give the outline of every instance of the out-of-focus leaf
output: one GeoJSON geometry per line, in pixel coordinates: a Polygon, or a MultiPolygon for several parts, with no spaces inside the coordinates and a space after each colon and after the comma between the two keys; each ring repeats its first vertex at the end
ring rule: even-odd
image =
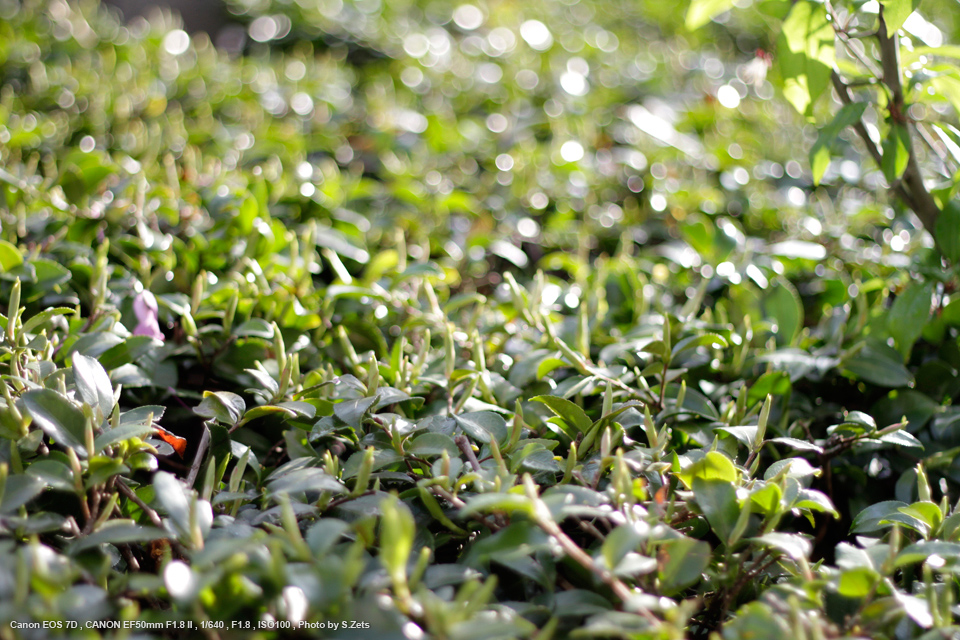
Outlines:
{"type": "Polygon", "coordinates": [[[824,5],[806,0],[795,3],[783,24],[777,44],[777,61],[784,84],[784,95],[800,114],[810,115],[814,103],[829,85],[834,62],[834,47],[835,33],[824,5]]]}
{"type": "Polygon", "coordinates": [[[763,300],[764,314],[776,323],[778,342],[787,345],[792,344],[803,325],[803,308],[798,293],[791,283],[781,277],[763,300]]]}
{"type": "Polygon", "coordinates": [[[322,469],[307,467],[281,476],[268,482],[269,489],[273,494],[300,492],[329,492],[337,494],[346,493],[346,487],[334,477],[322,469]]]}
{"type": "Polygon", "coordinates": [[[740,508],[738,503],[736,489],[732,482],[714,479],[703,479],[695,477],[693,481],[693,492],[699,507],[706,517],[716,535],[723,541],[728,540],[740,514],[740,508]]]}
{"type": "Polygon", "coordinates": [[[161,529],[153,527],[138,525],[128,520],[114,520],[107,523],[97,531],[76,541],[68,547],[71,554],[76,554],[88,549],[96,547],[102,544],[119,544],[147,542],[167,537],[169,534],[161,529]]]}
{"type": "Polygon", "coordinates": [[[153,486],[156,499],[167,513],[178,534],[183,535],[190,533],[190,507],[186,492],[180,481],[170,473],[160,471],[155,474],[153,481],[153,486]]]}
{"type": "Polygon", "coordinates": [[[731,9],[734,5],[734,0],[693,0],[688,8],[685,19],[685,25],[688,30],[695,30],[710,22],[712,18],[723,12],[731,9]]]}
{"type": "Polygon", "coordinates": [[[702,573],[710,561],[711,549],[708,543],[684,537],[665,542],[661,548],[662,562],[660,572],[660,582],[663,593],[672,594],[692,585],[700,580],[702,573]]]}
{"type": "Polygon", "coordinates": [[[384,499],[381,506],[380,538],[381,536],[380,561],[395,582],[406,579],[406,565],[413,545],[416,529],[415,521],[408,507],[393,496],[384,499]]]}
{"type": "Polygon", "coordinates": [[[858,101],[842,106],[829,124],[821,128],[817,139],[810,152],[810,161],[812,172],[813,184],[819,184],[830,163],[831,155],[830,149],[837,137],[843,130],[859,121],[863,114],[868,103],[864,101],[858,101]]]}
{"type": "Polygon", "coordinates": [[[909,16],[919,7],[921,0],[882,0],[884,22],[886,23],[886,33],[887,37],[894,37],[897,32],[903,25],[909,16]]]}
{"type": "Polygon", "coordinates": [[[734,465],[726,455],[716,451],[708,451],[703,458],[684,469],[676,475],[686,486],[692,488],[695,479],[708,480],[714,480],[732,483],[736,482],[738,473],[734,465]]]}
{"type": "Polygon", "coordinates": [[[953,263],[960,262],[960,204],[955,200],[951,200],[944,207],[937,219],[935,234],[937,245],[947,259],[953,263]]]}
{"type": "Polygon", "coordinates": [[[913,383],[913,377],[901,361],[902,356],[894,349],[882,344],[872,343],[862,348],[855,356],[844,359],[843,364],[844,368],[857,377],[868,382],[881,386],[895,388],[907,386],[913,383]]]}
{"type": "Polygon", "coordinates": [[[768,546],[785,554],[794,560],[799,560],[808,558],[812,550],[812,545],[809,539],[799,534],[791,534],[775,532],[770,532],[753,539],[757,542],[764,546],[768,546]]]}
{"type": "Polygon", "coordinates": [[[910,155],[909,150],[910,142],[909,133],[905,126],[900,124],[892,124],[887,136],[882,143],[882,153],[881,168],[888,183],[892,184],[902,176],[907,166],[910,155]]]}
{"type": "Polygon", "coordinates": [[[933,289],[933,283],[911,283],[895,300],[887,317],[887,326],[904,360],[908,359],[913,345],[919,337],[930,314],[933,289]]]}

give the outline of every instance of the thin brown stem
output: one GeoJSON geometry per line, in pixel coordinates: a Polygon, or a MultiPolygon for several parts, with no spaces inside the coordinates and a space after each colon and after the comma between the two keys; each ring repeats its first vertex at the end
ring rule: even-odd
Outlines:
{"type": "MultiPolygon", "coordinates": [[[[430,491],[435,495],[442,498],[447,501],[455,507],[460,508],[464,507],[466,504],[463,500],[440,487],[435,485],[430,487],[430,491]]],[[[494,532],[499,531],[503,526],[491,521],[479,514],[473,514],[472,518],[485,526],[494,532]]]]}
{"type": "MultiPolygon", "coordinates": [[[[879,25],[877,37],[879,41],[884,83],[890,91],[889,113],[892,120],[905,126],[907,121],[901,73],[898,34],[888,35],[884,15],[884,8],[881,4],[879,15],[879,25]]],[[[940,212],[939,208],[925,185],[913,144],[913,137],[907,128],[906,142],[908,158],[907,165],[902,179],[913,200],[911,207],[929,233],[935,238],[936,222],[940,212]]]]}
{"type": "MultiPolygon", "coordinates": [[[[556,540],[566,555],[582,567],[596,576],[609,587],[616,597],[624,604],[628,604],[634,594],[630,588],[609,571],[598,566],[592,557],[588,554],[568,536],[562,530],[556,522],[549,518],[537,518],[537,524],[556,540]]],[[[646,609],[640,608],[638,612],[653,624],[659,625],[660,621],[646,609]]]]}
{"type": "Polygon", "coordinates": [[[129,568],[134,571],[140,571],[140,567],[139,563],[131,551],[130,545],[126,544],[119,545],[119,550],[126,561],[129,568]]]}
{"type": "Polygon", "coordinates": [[[604,542],[606,538],[605,537],[602,532],[599,531],[593,523],[585,520],[581,520],[577,522],[581,529],[588,533],[601,542],[604,542]]]}
{"type": "MultiPolygon", "coordinates": [[[[133,490],[121,479],[117,478],[116,486],[121,493],[139,507],[147,516],[153,525],[159,528],[164,528],[162,519],[157,511],[152,508],[139,498],[133,490]]],[[[178,541],[171,539],[170,543],[180,556],[186,557],[187,553],[185,548],[178,541]]]]}
{"type": "Polygon", "coordinates": [[[468,439],[464,435],[459,435],[454,438],[454,441],[467,458],[473,470],[478,473],[482,473],[482,469],[477,457],[470,444],[468,439]]]}
{"type": "Polygon", "coordinates": [[[197,451],[191,465],[186,481],[187,487],[193,487],[197,477],[210,441],[210,430],[204,422],[203,430],[197,451]]]}
{"type": "Polygon", "coordinates": [[[157,512],[140,499],[132,489],[122,480],[118,480],[117,485],[118,490],[126,497],[143,510],[144,512],[154,525],[158,527],[163,527],[162,519],[157,512]]]}
{"type": "Polygon", "coordinates": [[[877,78],[881,77],[881,73],[874,65],[871,61],[867,59],[863,52],[856,48],[851,40],[850,35],[847,29],[847,25],[842,25],[839,18],[830,2],[826,2],[825,5],[827,10],[833,21],[835,33],[844,44],[846,48],[873,76],[877,78]]]}
{"type": "MultiPolygon", "coordinates": [[[[868,152],[874,160],[878,167],[882,165],[882,155],[880,149],[872,139],[863,121],[859,119],[852,127],[863,142],[868,152]]],[[[831,77],[833,85],[841,101],[844,105],[852,104],[854,100],[848,85],[843,80],[838,73],[834,70],[831,77]]],[[[903,183],[898,183],[892,187],[896,195],[901,200],[910,208],[916,212],[917,205],[909,191],[904,187],[903,183]]]]}

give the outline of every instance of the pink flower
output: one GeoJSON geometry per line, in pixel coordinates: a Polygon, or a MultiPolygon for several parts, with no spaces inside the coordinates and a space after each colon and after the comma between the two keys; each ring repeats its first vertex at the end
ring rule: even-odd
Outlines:
{"type": "Polygon", "coordinates": [[[133,305],[135,314],[138,320],[138,324],[134,330],[133,335],[149,336],[162,342],[165,338],[159,327],[158,320],[158,304],[154,295],[149,291],[145,290],[137,295],[134,300],[133,305]]]}

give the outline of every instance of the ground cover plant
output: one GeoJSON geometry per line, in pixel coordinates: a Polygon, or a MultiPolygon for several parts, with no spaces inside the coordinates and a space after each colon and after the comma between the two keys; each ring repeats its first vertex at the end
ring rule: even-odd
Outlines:
{"type": "Polygon", "coordinates": [[[538,5],[350,2],[231,2],[249,40],[225,50],[164,14],[129,24],[92,2],[0,0],[0,394],[0,637],[287,637],[297,633],[342,638],[947,638],[955,636],[960,558],[960,414],[951,403],[959,390],[957,144],[957,18],[931,0],[922,16],[911,3],[691,3],[544,2],[538,5]]]}

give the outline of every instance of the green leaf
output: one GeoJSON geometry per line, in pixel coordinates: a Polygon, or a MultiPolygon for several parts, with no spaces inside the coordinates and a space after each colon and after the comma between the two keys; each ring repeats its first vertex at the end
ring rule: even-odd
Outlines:
{"type": "Polygon", "coordinates": [[[789,627],[784,616],[777,616],[771,607],[762,601],[754,601],[745,605],[738,610],[737,615],[723,625],[723,640],[739,640],[748,638],[752,640],[781,640],[795,636],[794,630],[789,627]]]}
{"type": "Polygon", "coordinates": [[[764,479],[769,480],[779,475],[783,477],[799,478],[803,478],[811,476],[819,476],[821,472],[818,468],[812,466],[806,459],[794,457],[780,460],[770,465],[764,474],[764,479]]]}
{"type": "Polygon", "coordinates": [[[808,558],[812,550],[812,544],[808,538],[799,534],[793,534],[774,532],[765,534],[753,539],[761,545],[775,549],[785,554],[792,559],[798,561],[802,559],[808,558]]]}
{"type": "Polygon", "coordinates": [[[925,325],[930,315],[933,289],[933,283],[913,282],[896,298],[887,317],[887,327],[905,361],[909,359],[913,345],[920,336],[925,325]]]}
{"type": "Polygon", "coordinates": [[[803,451],[811,451],[819,453],[823,453],[823,448],[813,443],[806,441],[788,437],[780,437],[771,439],[770,438],[769,442],[784,444],[795,449],[803,451]]]}
{"type": "Polygon", "coordinates": [[[50,260],[36,258],[30,261],[30,266],[32,266],[36,275],[36,279],[33,283],[33,287],[42,292],[46,292],[51,290],[58,285],[64,284],[69,281],[72,276],[70,270],[58,263],[50,260]]]}
{"type": "Polygon", "coordinates": [[[648,343],[640,349],[641,352],[650,353],[661,357],[665,357],[669,353],[669,349],[665,342],[661,340],[655,340],[648,343]]]}
{"type": "Polygon", "coordinates": [[[909,132],[905,126],[898,124],[893,124],[886,138],[882,144],[882,152],[881,167],[888,184],[894,184],[903,174],[908,164],[910,143],[909,132]]]}
{"type": "Polygon", "coordinates": [[[342,494],[347,492],[346,487],[337,479],[322,469],[313,467],[297,469],[275,478],[271,478],[267,483],[271,494],[311,492],[328,492],[336,494],[342,494]]]}
{"type": "Polygon", "coordinates": [[[155,474],[153,481],[153,486],[156,499],[166,512],[176,531],[181,535],[190,535],[190,507],[185,488],[177,478],[168,472],[160,471],[155,474]]]}
{"type": "Polygon", "coordinates": [[[57,307],[55,308],[49,308],[34,315],[24,322],[22,329],[25,333],[31,333],[36,329],[40,327],[54,317],[58,316],[74,314],[76,309],[65,307],[57,307]]]}
{"type": "Polygon", "coordinates": [[[716,480],[733,483],[737,481],[738,473],[733,463],[722,453],[715,451],[709,451],[699,460],[690,465],[681,472],[676,475],[686,487],[692,488],[694,480],[698,478],[704,480],[716,480]]]}
{"type": "Polygon", "coordinates": [[[796,500],[790,507],[800,509],[805,509],[830,514],[835,518],[839,518],[840,515],[827,495],[820,491],[812,489],[802,489],[799,493],[796,500]]]}
{"type": "Polygon", "coordinates": [[[920,440],[907,431],[902,430],[898,430],[891,433],[886,434],[880,437],[878,441],[888,444],[892,444],[896,446],[916,448],[924,449],[924,447],[920,440]]]}
{"type": "Polygon", "coordinates": [[[785,97],[801,114],[811,116],[813,105],[830,84],[835,54],[835,34],[824,4],[802,0],[795,3],[783,25],[777,43],[777,61],[784,84],[783,89],[785,97]]]}
{"type": "Polygon", "coordinates": [[[36,425],[40,427],[46,435],[62,446],[73,448],[81,458],[86,457],[88,453],[85,448],[85,419],[80,409],[69,400],[57,392],[50,389],[39,389],[26,392],[21,396],[24,406],[36,425]]]}
{"type": "Polygon", "coordinates": [[[233,331],[233,334],[238,337],[255,337],[269,340],[273,340],[273,325],[260,318],[253,318],[236,327],[233,331]]]}
{"type": "Polygon", "coordinates": [[[870,343],[853,356],[843,360],[843,367],[858,378],[879,386],[895,388],[908,386],[913,383],[913,377],[901,361],[901,354],[891,347],[881,343],[870,343]]]}
{"type": "Polygon", "coordinates": [[[138,525],[129,520],[114,520],[106,523],[96,532],[76,541],[68,547],[68,553],[74,555],[88,549],[97,547],[102,544],[111,544],[116,545],[128,543],[142,543],[168,537],[168,533],[160,528],[138,525]]]}
{"type": "Polygon", "coordinates": [[[559,465],[552,452],[544,448],[540,445],[529,445],[519,452],[510,456],[511,468],[515,469],[517,464],[521,465],[526,469],[532,471],[537,471],[558,472],[560,469],[559,465]]]}
{"type": "MultiPolygon", "coordinates": [[[[925,394],[913,389],[900,389],[889,393],[872,407],[872,411],[885,423],[897,423],[905,417],[911,431],[916,432],[941,411],[940,404],[925,394]]],[[[938,437],[943,434],[938,434],[936,426],[933,431],[938,437]]],[[[884,436],[880,440],[887,441],[884,436]]]]}
{"type": "Polygon", "coordinates": [[[122,342],[108,349],[98,358],[102,367],[109,371],[129,363],[134,362],[160,345],[160,341],[148,336],[131,336],[122,342]]]}
{"type": "Polygon", "coordinates": [[[537,368],[536,375],[537,379],[542,379],[553,371],[559,368],[570,367],[569,363],[562,359],[550,357],[542,361],[537,368]]]}
{"type": "Polygon", "coordinates": [[[756,438],[758,431],[758,426],[737,426],[733,427],[717,427],[717,431],[728,433],[745,446],[752,450],[756,445],[756,438]]]}
{"type": "Polygon", "coordinates": [[[459,450],[453,439],[449,435],[438,433],[425,433],[418,436],[405,446],[405,451],[418,456],[442,455],[445,450],[449,453],[451,457],[459,456],[459,450]]]}
{"type": "Polygon", "coordinates": [[[943,208],[936,221],[935,236],[937,244],[946,259],[955,264],[960,262],[960,204],[955,200],[951,200],[943,208]]]}
{"type": "Polygon", "coordinates": [[[116,459],[105,456],[93,456],[89,462],[89,469],[88,473],[84,479],[84,485],[87,490],[105,482],[112,477],[122,473],[129,473],[130,469],[119,459],[116,459]]]}
{"type": "Polygon", "coordinates": [[[93,407],[99,407],[103,416],[108,417],[113,412],[114,403],[113,388],[107,373],[97,360],[76,352],[72,357],[72,366],[76,388],[84,402],[93,407]]]}
{"type": "Polygon", "coordinates": [[[713,530],[722,542],[728,540],[740,514],[740,507],[737,499],[736,488],[732,482],[722,480],[694,478],[693,483],[693,490],[697,504],[706,517],[713,530]]]}
{"type": "Polygon", "coordinates": [[[803,325],[803,307],[799,295],[793,285],[784,278],[778,278],[775,284],[770,290],[769,294],[765,297],[762,304],[765,317],[771,319],[776,323],[778,343],[787,345],[792,344],[803,325]]]}
{"type": "MultiPolygon", "coordinates": [[[[711,421],[719,420],[719,414],[716,408],[710,400],[705,395],[693,388],[687,387],[682,407],[677,407],[670,412],[675,413],[690,413],[701,417],[711,421]]],[[[680,384],[669,384],[667,388],[666,399],[675,400],[679,399],[680,389],[680,384]]],[[[655,393],[659,393],[659,385],[652,388],[655,393]]]]}
{"type": "Polygon", "coordinates": [[[784,371],[772,371],[763,374],[752,384],[748,392],[747,401],[749,407],[765,399],[767,395],[780,396],[789,393],[792,387],[789,376],[784,371]]]}
{"type": "Polygon", "coordinates": [[[405,583],[406,577],[406,565],[413,547],[414,538],[416,534],[416,526],[412,515],[408,507],[394,496],[390,496],[381,501],[380,542],[380,551],[379,558],[381,563],[395,582],[401,581],[405,583]]]}
{"type": "Polygon", "coordinates": [[[241,234],[245,236],[250,235],[253,230],[253,222],[256,218],[259,212],[259,206],[255,197],[246,197],[238,208],[236,220],[237,227],[241,234]]]}
{"type": "Polygon", "coordinates": [[[929,501],[920,501],[914,503],[907,507],[898,508],[900,512],[923,521],[929,526],[931,530],[935,530],[943,520],[943,514],[937,504],[929,501]]]}
{"type": "Polygon", "coordinates": [[[674,347],[671,354],[671,359],[675,358],[680,354],[688,350],[704,346],[711,348],[727,348],[728,346],[726,339],[719,335],[714,333],[708,333],[703,335],[690,337],[684,339],[678,342],[674,347]]]}
{"type": "MultiPolygon", "coordinates": [[[[382,468],[396,463],[403,459],[401,456],[391,449],[380,449],[375,451],[371,471],[375,471],[382,468]]],[[[341,476],[344,480],[355,477],[359,473],[366,453],[362,450],[351,455],[343,466],[343,470],[341,476]]]]}
{"type": "Polygon", "coordinates": [[[150,424],[157,423],[163,416],[165,412],[165,407],[158,405],[145,405],[129,411],[122,412],[120,418],[120,424],[150,424]],[[148,421],[152,415],[152,422],[148,421]]]}
{"type": "Polygon", "coordinates": [[[16,513],[19,508],[31,501],[41,493],[47,485],[41,477],[30,475],[17,474],[7,477],[0,500],[0,513],[9,514],[16,513]]]}
{"type": "Polygon", "coordinates": [[[685,19],[685,25],[688,30],[696,30],[709,22],[716,16],[733,8],[734,4],[734,0],[693,0],[688,8],[685,19]]]}
{"type": "Polygon", "coordinates": [[[575,428],[577,431],[570,436],[574,438],[579,434],[584,434],[590,429],[592,422],[581,407],[566,399],[556,396],[543,395],[532,398],[533,401],[543,402],[553,413],[562,419],[570,426],[575,428]]]}
{"type": "Polygon", "coordinates": [[[810,160],[813,182],[818,185],[830,163],[831,157],[831,148],[840,133],[849,126],[853,125],[861,119],[868,103],[864,102],[853,102],[842,107],[837,113],[829,124],[821,128],[817,139],[810,152],[810,160]]]}
{"type": "Polygon", "coordinates": [[[898,514],[900,508],[910,506],[906,503],[898,501],[884,501],[872,505],[863,510],[855,517],[851,526],[851,533],[870,533],[884,529],[885,527],[882,522],[892,516],[898,514]]]}
{"type": "Polygon", "coordinates": [[[281,415],[285,418],[296,418],[298,415],[296,411],[288,408],[276,405],[263,405],[254,407],[244,413],[243,418],[245,423],[269,415],[281,415]]]}
{"type": "Polygon", "coordinates": [[[24,262],[23,257],[18,248],[14,245],[4,240],[0,240],[0,271],[7,272],[19,266],[24,262]]]}
{"type": "Polygon", "coordinates": [[[643,539],[635,527],[629,524],[625,524],[616,527],[607,535],[601,547],[601,554],[606,564],[607,568],[612,569],[619,565],[627,554],[636,550],[643,539]]]}
{"type": "Polygon", "coordinates": [[[74,473],[66,461],[66,458],[58,459],[51,456],[45,459],[38,460],[34,462],[27,468],[26,473],[39,478],[48,486],[52,489],[72,493],[76,491],[76,486],[74,482],[74,473]]]}
{"type": "Polygon", "coordinates": [[[488,444],[492,438],[501,444],[507,437],[506,422],[502,416],[492,411],[476,412],[454,415],[454,419],[464,432],[476,441],[488,444]]]}
{"type": "Polygon", "coordinates": [[[920,541],[906,547],[899,552],[895,560],[895,566],[899,567],[924,561],[932,555],[936,555],[946,560],[950,560],[956,563],[960,562],[960,543],[943,541],[920,541]]]}
{"type": "Polygon", "coordinates": [[[708,543],[685,537],[671,540],[663,544],[660,549],[662,567],[659,574],[660,579],[661,593],[668,596],[677,593],[699,581],[702,573],[709,564],[711,556],[711,549],[708,543]]]}
{"type": "Polygon", "coordinates": [[[330,517],[324,517],[311,527],[307,532],[305,538],[307,543],[315,557],[322,557],[331,549],[350,528],[346,522],[330,517]]]}
{"type": "Polygon", "coordinates": [[[205,390],[203,401],[193,410],[196,414],[208,419],[214,419],[225,425],[234,425],[239,421],[246,411],[245,402],[241,396],[230,392],[222,391],[214,392],[205,390]]]}
{"type": "Polygon", "coordinates": [[[838,588],[838,592],[845,597],[854,598],[863,598],[869,595],[873,590],[876,583],[880,578],[879,574],[874,570],[866,567],[857,567],[850,569],[846,569],[841,573],[838,588]]]}
{"type": "Polygon", "coordinates": [[[469,498],[460,510],[460,517],[467,517],[477,513],[487,513],[497,511],[509,513],[519,511],[529,514],[533,514],[533,504],[528,496],[510,493],[488,493],[469,498]]]}
{"type": "Polygon", "coordinates": [[[363,419],[377,402],[377,396],[346,400],[333,406],[334,416],[355,429],[360,429],[361,425],[363,419]]]}
{"type": "Polygon", "coordinates": [[[116,428],[107,429],[95,438],[95,453],[98,454],[108,447],[119,442],[123,441],[136,437],[142,437],[153,433],[156,429],[152,424],[136,423],[119,424],[116,428]]]}
{"type": "Polygon", "coordinates": [[[764,514],[769,515],[776,513],[780,510],[783,492],[778,484],[772,483],[766,483],[758,488],[754,489],[750,496],[751,503],[756,505],[761,509],[764,514]]]}
{"type": "Polygon", "coordinates": [[[902,26],[907,19],[921,4],[921,0],[881,0],[880,4],[883,6],[883,18],[887,28],[887,37],[893,37],[902,26]]]}

